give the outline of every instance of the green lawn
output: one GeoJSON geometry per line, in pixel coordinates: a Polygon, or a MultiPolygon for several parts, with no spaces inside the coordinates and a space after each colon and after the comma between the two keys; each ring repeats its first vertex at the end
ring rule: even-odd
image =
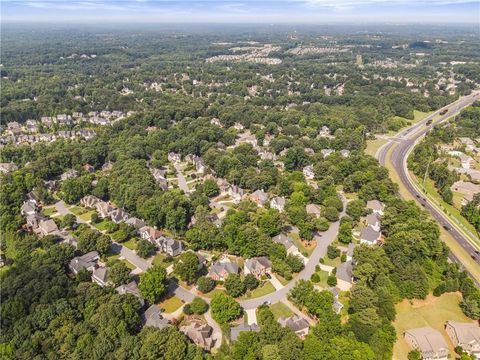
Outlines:
{"type": "Polygon", "coordinates": [[[210,292],[206,294],[203,295],[204,297],[211,298],[216,294],[219,293],[225,293],[225,290],[223,289],[216,288],[214,289],[210,292]]]}
{"type": "Polygon", "coordinates": [[[255,289],[249,293],[248,293],[241,297],[241,299],[247,299],[261,297],[268,294],[275,292],[275,288],[270,281],[266,281],[266,282],[255,289]]]}
{"type": "Polygon", "coordinates": [[[299,235],[295,233],[289,233],[288,236],[289,236],[293,239],[294,243],[302,254],[307,254],[309,257],[315,248],[315,247],[306,248],[301,241],[299,235]]]}
{"type": "Polygon", "coordinates": [[[130,270],[132,270],[136,269],[136,266],[129,262],[128,260],[124,259],[120,261],[122,261],[130,270]]]}
{"type": "Polygon", "coordinates": [[[281,284],[285,286],[286,285],[292,280],[288,280],[284,278],[278,274],[275,274],[276,278],[280,281],[281,284]]]}
{"type": "Polygon", "coordinates": [[[92,214],[96,213],[95,210],[90,210],[92,211],[88,211],[78,216],[81,219],[86,222],[90,221],[91,219],[92,214]]]}
{"type": "Polygon", "coordinates": [[[163,308],[166,313],[173,313],[183,305],[183,301],[179,298],[176,296],[171,297],[165,300],[159,304],[161,308],[163,308]]]}
{"type": "Polygon", "coordinates": [[[365,150],[365,154],[369,155],[374,157],[379,148],[384,145],[387,141],[386,139],[377,139],[373,140],[368,140],[366,141],[367,145],[365,150]]]}
{"type": "Polygon", "coordinates": [[[53,206],[49,207],[46,207],[42,209],[42,211],[43,215],[47,216],[51,216],[57,213],[57,211],[55,207],[53,206]]]}
{"type": "Polygon", "coordinates": [[[331,259],[327,256],[326,256],[322,259],[324,259],[324,264],[329,266],[336,267],[340,265],[341,264],[341,260],[340,257],[334,258],[336,259],[331,259]]]}
{"type": "Polygon", "coordinates": [[[281,302],[278,302],[270,306],[270,309],[274,316],[277,320],[282,317],[289,317],[293,315],[293,313],[288,306],[281,302]]]}
{"type": "Polygon", "coordinates": [[[419,327],[429,326],[439,331],[443,336],[449,345],[452,356],[454,354],[453,346],[444,329],[444,325],[447,320],[454,320],[462,322],[472,322],[472,320],[468,319],[462,312],[458,305],[461,300],[461,293],[447,293],[437,298],[429,295],[426,300],[417,300],[411,301],[405,300],[396,305],[397,317],[393,324],[397,332],[397,341],[394,347],[394,359],[398,360],[407,359],[408,352],[411,350],[403,338],[403,334],[406,330],[419,327]]]}
{"type": "Polygon", "coordinates": [[[131,250],[135,250],[137,246],[137,243],[135,239],[133,238],[127,241],[122,243],[122,245],[126,247],[131,250]]]}
{"type": "Polygon", "coordinates": [[[72,212],[72,213],[78,216],[83,214],[87,212],[88,212],[88,210],[82,207],[78,206],[73,206],[68,209],[72,212]]]}
{"type": "Polygon", "coordinates": [[[324,288],[328,287],[327,283],[328,275],[329,277],[328,272],[321,270],[317,271],[316,274],[318,274],[320,278],[320,281],[317,283],[313,283],[316,285],[320,286],[324,288]]]}
{"type": "Polygon", "coordinates": [[[102,220],[101,222],[97,224],[93,224],[95,228],[96,228],[101,231],[103,231],[107,229],[107,225],[108,225],[110,221],[106,219],[102,220]]]}

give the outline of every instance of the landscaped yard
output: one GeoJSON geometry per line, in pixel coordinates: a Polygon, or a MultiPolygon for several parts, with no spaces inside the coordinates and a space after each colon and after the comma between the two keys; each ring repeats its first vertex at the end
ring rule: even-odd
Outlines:
{"type": "Polygon", "coordinates": [[[278,302],[270,306],[270,309],[274,316],[277,320],[282,317],[289,317],[293,315],[293,313],[288,306],[281,302],[278,302]]]}
{"type": "Polygon", "coordinates": [[[393,324],[397,332],[397,341],[394,347],[394,360],[407,359],[408,352],[411,350],[403,338],[403,334],[406,330],[420,327],[429,326],[441,332],[450,347],[451,354],[453,355],[453,346],[444,330],[444,325],[447,320],[453,320],[465,322],[472,322],[462,312],[458,305],[461,300],[461,293],[446,293],[440,297],[436,297],[429,295],[426,300],[417,300],[411,301],[405,300],[396,305],[397,316],[396,320],[393,324]]]}
{"type": "Polygon", "coordinates": [[[327,256],[326,256],[322,259],[324,259],[324,264],[329,266],[336,267],[340,265],[341,264],[341,260],[340,257],[336,257],[335,259],[331,259],[327,256]]]}
{"type": "Polygon", "coordinates": [[[165,311],[167,313],[173,313],[183,305],[183,301],[179,298],[176,296],[174,296],[170,298],[165,300],[159,304],[165,311]]]}
{"type": "Polygon", "coordinates": [[[51,216],[57,213],[57,211],[55,207],[53,206],[49,207],[44,207],[42,210],[43,215],[47,216],[51,216]]]}
{"type": "Polygon", "coordinates": [[[310,256],[316,246],[316,243],[313,239],[312,241],[310,245],[311,246],[306,247],[302,241],[300,239],[299,235],[295,233],[291,233],[287,234],[292,238],[294,243],[302,254],[307,254],[307,256],[310,256]]]}
{"type": "Polygon", "coordinates": [[[135,250],[137,246],[136,240],[133,238],[127,241],[122,243],[122,245],[126,247],[131,250],[135,250]]]}
{"type": "Polygon", "coordinates": [[[100,222],[101,223],[93,224],[95,228],[96,228],[101,231],[103,231],[107,229],[107,225],[108,225],[110,221],[106,219],[105,219],[100,222]]]}
{"type": "Polygon", "coordinates": [[[270,281],[266,281],[264,284],[258,287],[248,294],[248,293],[241,297],[243,299],[260,297],[271,293],[275,292],[275,288],[270,281]]]}
{"type": "Polygon", "coordinates": [[[88,211],[80,215],[79,214],[79,218],[86,222],[90,221],[91,219],[92,214],[96,213],[95,212],[95,210],[90,210],[92,211],[88,211]]]}
{"type": "Polygon", "coordinates": [[[329,276],[328,272],[321,270],[320,270],[315,273],[319,275],[320,281],[316,283],[314,283],[314,284],[319,286],[323,288],[324,288],[328,287],[327,282],[328,276],[329,276]]]}

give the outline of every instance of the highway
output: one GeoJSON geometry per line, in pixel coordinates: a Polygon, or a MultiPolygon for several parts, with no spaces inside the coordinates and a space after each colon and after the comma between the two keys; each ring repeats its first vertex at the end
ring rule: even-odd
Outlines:
{"type": "MultiPolygon", "coordinates": [[[[437,125],[458,114],[463,109],[469,106],[476,100],[480,100],[480,93],[476,92],[468,96],[463,97],[430,115],[416,124],[402,131],[380,148],[376,155],[380,163],[384,166],[387,160],[391,162],[402,183],[410,194],[413,196],[452,237],[458,244],[480,264],[480,256],[476,253],[478,250],[469,240],[467,235],[461,230],[457,224],[442,211],[415,186],[409,174],[407,167],[407,158],[414,147],[433,126],[437,125]],[[389,151],[396,142],[397,146],[392,151],[390,159],[386,159],[389,151]],[[439,113],[446,109],[446,113],[442,115],[439,113]],[[432,120],[431,125],[426,125],[430,120],[432,120]]],[[[450,252],[450,259],[462,265],[459,260],[454,254],[450,252]]]]}

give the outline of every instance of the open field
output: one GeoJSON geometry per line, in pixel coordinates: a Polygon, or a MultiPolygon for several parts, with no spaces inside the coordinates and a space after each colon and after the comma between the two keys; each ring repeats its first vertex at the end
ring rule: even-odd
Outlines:
{"type": "Polygon", "coordinates": [[[453,346],[444,330],[444,325],[447,320],[453,320],[465,322],[471,322],[471,320],[464,315],[458,305],[461,300],[461,293],[446,293],[439,297],[435,297],[431,294],[424,300],[413,300],[412,302],[405,300],[396,305],[397,316],[396,320],[393,324],[397,332],[397,341],[394,347],[394,360],[400,360],[407,359],[408,352],[411,350],[407,344],[403,339],[403,334],[405,330],[419,327],[429,326],[441,332],[450,347],[450,351],[453,353],[453,346]]]}

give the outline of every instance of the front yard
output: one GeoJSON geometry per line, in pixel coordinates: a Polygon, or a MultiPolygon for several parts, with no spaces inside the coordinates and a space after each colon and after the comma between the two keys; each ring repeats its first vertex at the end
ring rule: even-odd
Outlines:
{"type": "Polygon", "coordinates": [[[283,317],[289,317],[293,315],[293,312],[288,306],[281,302],[278,302],[270,306],[270,309],[274,316],[276,320],[283,317]]]}
{"type": "Polygon", "coordinates": [[[173,313],[183,305],[183,301],[179,298],[176,295],[165,300],[159,304],[161,308],[163,308],[166,313],[173,313]]]}
{"type": "Polygon", "coordinates": [[[242,299],[247,299],[261,297],[268,294],[275,292],[275,288],[273,285],[270,281],[267,281],[249,293],[247,293],[241,297],[239,298],[242,299]]]}

